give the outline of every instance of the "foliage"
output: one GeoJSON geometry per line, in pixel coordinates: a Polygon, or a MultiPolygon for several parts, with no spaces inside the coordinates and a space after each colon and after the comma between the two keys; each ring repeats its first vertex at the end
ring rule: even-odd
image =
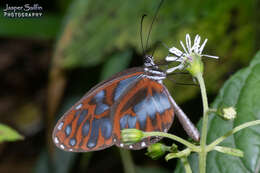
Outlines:
{"type": "MultiPolygon", "coordinates": [[[[154,43],[158,41],[162,41],[167,45],[176,45],[178,39],[183,38],[184,34],[188,32],[193,34],[197,33],[210,39],[212,43],[207,47],[212,53],[221,57],[221,66],[215,63],[208,63],[206,70],[210,77],[206,78],[209,93],[216,91],[222,82],[221,77],[229,71],[231,64],[234,69],[243,64],[247,63],[255,48],[254,42],[255,34],[253,30],[255,20],[247,15],[253,12],[253,1],[235,1],[229,0],[222,3],[216,0],[200,3],[185,0],[183,1],[165,1],[159,13],[158,19],[153,26],[149,47],[154,47],[154,43]],[[221,68],[216,72],[209,69],[221,68]]],[[[71,6],[61,33],[59,37],[55,54],[58,60],[58,64],[64,68],[69,69],[74,69],[80,67],[85,67],[94,66],[103,62],[110,58],[108,55],[112,54],[116,51],[129,51],[128,48],[133,48],[140,54],[142,54],[141,49],[139,32],[140,22],[140,18],[142,14],[149,14],[144,23],[144,37],[145,39],[154,13],[159,1],[150,1],[146,0],[142,1],[135,0],[123,1],[113,0],[109,3],[105,3],[101,0],[96,1],[88,0],[77,0],[71,6]]],[[[175,96],[180,103],[191,98],[198,92],[193,87],[185,89],[188,91],[180,95],[182,88],[175,88],[175,96]]],[[[157,50],[155,56],[157,58],[164,57],[168,53],[162,45],[157,50]]],[[[173,84],[169,84],[170,88],[173,84]]]]}
{"type": "MultiPolygon", "coordinates": [[[[209,143],[216,139],[216,137],[224,135],[229,130],[243,123],[254,120],[260,119],[259,105],[260,93],[260,50],[254,58],[248,67],[239,71],[226,82],[213,104],[213,108],[217,108],[223,106],[235,106],[237,110],[237,118],[233,121],[227,122],[215,115],[211,115],[209,122],[208,137],[207,143],[209,143]]],[[[228,138],[220,144],[223,146],[237,148],[244,151],[244,157],[242,158],[226,155],[216,152],[209,153],[207,163],[207,172],[238,172],[236,173],[254,172],[258,165],[260,156],[259,148],[260,140],[260,126],[255,126],[246,129],[228,138]]],[[[196,173],[198,169],[197,168],[198,162],[197,158],[194,154],[190,160],[194,173],[196,173]]],[[[175,173],[186,172],[181,167],[180,163],[175,173]]]]}
{"type": "Polygon", "coordinates": [[[7,141],[14,141],[23,139],[23,136],[22,136],[17,132],[11,128],[3,124],[0,124],[0,143],[7,141]]]}
{"type": "MultiPolygon", "coordinates": [[[[0,13],[1,22],[0,23],[0,36],[8,37],[29,38],[46,39],[55,38],[60,26],[61,18],[61,16],[59,16],[51,14],[44,14],[44,17],[43,17],[39,19],[34,19],[34,18],[23,20],[21,23],[21,19],[11,19],[3,17],[3,13],[0,13]]],[[[0,10],[3,11],[3,9],[0,10]]]]}

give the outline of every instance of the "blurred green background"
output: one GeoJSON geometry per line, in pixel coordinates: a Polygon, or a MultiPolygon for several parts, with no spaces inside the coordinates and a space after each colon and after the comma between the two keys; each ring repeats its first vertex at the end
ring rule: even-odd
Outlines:
{"type": "MultiPolygon", "coordinates": [[[[118,149],[114,147],[98,152],[73,154],[61,151],[55,148],[51,140],[51,133],[58,118],[86,92],[97,83],[113,74],[129,67],[142,65],[142,53],[140,41],[140,21],[143,14],[148,14],[144,21],[144,38],[146,38],[153,16],[160,1],[156,0],[92,0],[20,1],[13,3],[6,0],[1,1],[0,20],[0,122],[18,131],[26,139],[15,142],[8,142],[0,143],[0,173],[11,172],[53,172],[123,172],[123,167],[118,149]],[[3,11],[7,4],[17,6],[39,4],[42,8],[43,16],[38,18],[5,18],[3,11]]],[[[206,60],[205,76],[210,102],[213,101],[223,83],[240,68],[245,67],[256,52],[260,47],[260,2],[256,0],[228,0],[224,1],[214,0],[165,0],[160,10],[152,30],[148,51],[152,52],[156,46],[156,42],[161,41],[169,47],[176,46],[180,48],[178,40],[185,40],[185,33],[190,33],[193,38],[197,34],[201,35],[202,39],[208,38],[209,40],[204,51],[207,54],[220,56],[219,60],[206,60]]],[[[164,82],[175,99],[196,124],[202,113],[199,87],[178,85],[169,80],[164,82]]],[[[172,172],[176,165],[175,161],[164,162],[164,160],[154,161],[144,155],[145,150],[132,152],[133,158],[139,172],[172,172]]],[[[154,54],[156,61],[168,55],[167,49],[160,44],[154,54]]],[[[179,123],[175,121],[170,131],[182,137],[187,137],[179,123]]],[[[192,82],[191,78],[184,75],[174,77],[177,82],[192,82]]]]}

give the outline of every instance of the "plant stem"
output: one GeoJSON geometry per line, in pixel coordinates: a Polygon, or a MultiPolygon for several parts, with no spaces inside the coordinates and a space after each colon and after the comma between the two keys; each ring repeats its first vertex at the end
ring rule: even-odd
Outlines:
{"type": "Polygon", "coordinates": [[[200,144],[201,148],[201,152],[199,154],[199,167],[200,173],[205,173],[206,171],[206,158],[207,154],[206,147],[207,135],[208,117],[208,103],[206,91],[204,80],[201,72],[196,75],[196,77],[198,81],[200,86],[202,99],[203,105],[203,113],[202,128],[202,132],[200,144]]]}
{"type": "Polygon", "coordinates": [[[195,145],[175,135],[170,134],[162,132],[144,132],[144,138],[152,136],[157,136],[169,138],[178,142],[181,143],[189,148],[193,151],[198,152],[200,151],[198,147],[195,145]]]}
{"type": "Polygon", "coordinates": [[[181,162],[183,163],[185,169],[185,173],[192,173],[192,171],[189,163],[187,157],[183,157],[185,158],[181,158],[181,162]]]}
{"type": "Polygon", "coordinates": [[[120,154],[122,159],[124,170],[125,173],[135,173],[135,169],[134,164],[132,159],[131,154],[129,150],[119,148],[120,154]]]}
{"type": "Polygon", "coordinates": [[[207,150],[209,151],[213,149],[213,148],[224,140],[228,137],[239,131],[243,129],[251,126],[258,125],[260,124],[260,120],[257,120],[248,122],[245,123],[240,125],[229,131],[224,135],[220,137],[214,141],[209,145],[207,146],[207,150]]]}
{"type": "Polygon", "coordinates": [[[217,113],[217,109],[211,108],[208,109],[208,114],[211,113],[217,113]]]}

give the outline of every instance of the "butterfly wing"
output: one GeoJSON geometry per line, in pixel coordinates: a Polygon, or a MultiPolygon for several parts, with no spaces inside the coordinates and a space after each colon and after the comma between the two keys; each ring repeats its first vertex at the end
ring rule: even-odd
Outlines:
{"type": "Polygon", "coordinates": [[[53,134],[53,140],[57,147],[66,151],[81,152],[100,150],[106,148],[114,144],[113,135],[113,119],[111,119],[111,108],[130,84],[134,82],[143,72],[143,68],[133,68],[126,71],[119,73],[106,81],[99,84],[90,90],[86,95],[61,117],[54,129],[53,134]]]}
{"type": "Polygon", "coordinates": [[[120,130],[127,128],[134,128],[139,129],[145,131],[162,131],[167,132],[171,125],[173,120],[174,114],[174,109],[172,104],[170,100],[170,96],[168,91],[165,86],[158,82],[154,80],[149,79],[144,76],[130,86],[128,88],[120,97],[116,103],[113,106],[111,110],[113,115],[114,123],[114,129],[113,131],[116,145],[120,147],[134,149],[140,149],[146,147],[151,144],[156,142],[162,138],[147,138],[133,145],[126,145],[121,142],[120,135],[120,130]]]}

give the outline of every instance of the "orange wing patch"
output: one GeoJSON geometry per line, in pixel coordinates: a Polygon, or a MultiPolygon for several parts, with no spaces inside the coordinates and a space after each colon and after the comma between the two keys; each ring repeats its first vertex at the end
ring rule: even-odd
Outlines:
{"type": "Polygon", "coordinates": [[[53,140],[57,147],[67,151],[79,152],[83,152],[99,150],[113,145],[113,120],[110,113],[111,108],[114,103],[120,96],[130,83],[139,75],[144,73],[140,71],[138,72],[132,72],[126,73],[122,76],[114,77],[97,86],[92,89],[77,103],[68,111],[64,114],[58,122],[53,132],[53,140]]]}
{"type": "MultiPolygon", "coordinates": [[[[173,120],[174,114],[174,110],[172,105],[169,99],[170,96],[167,94],[166,89],[163,85],[153,80],[146,78],[142,78],[131,88],[130,88],[122,94],[116,104],[112,106],[111,112],[114,116],[114,133],[117,140],[116,145],[121,147],[125,147],[120,140],[120,130],[126,128],[135,128],[140,129],[144,131],[168,131],[173,120]]],[[[127,146],[127,148],[136,149],[140,149],[150,144],[158,141],[160,139],[146,139],[132,146],[127,146]]]]}

